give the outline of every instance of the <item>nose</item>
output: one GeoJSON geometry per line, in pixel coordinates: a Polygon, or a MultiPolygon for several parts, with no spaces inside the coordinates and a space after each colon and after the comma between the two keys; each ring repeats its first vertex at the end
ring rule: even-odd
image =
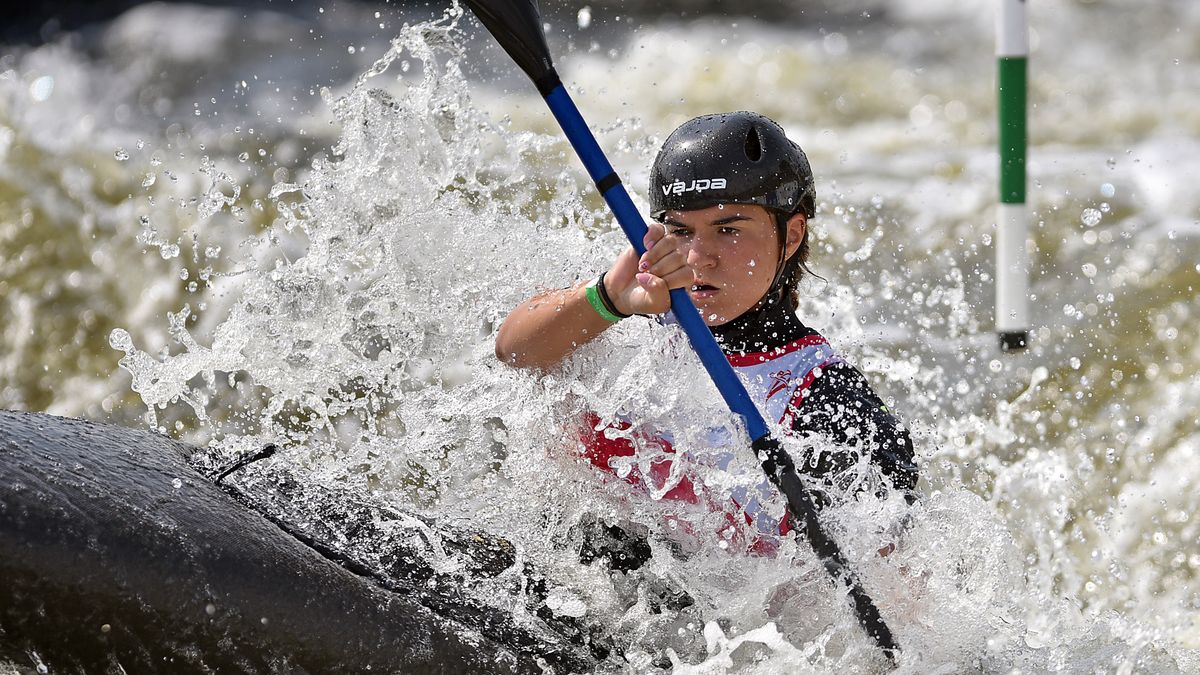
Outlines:
{"type": "Polygon", "coordinates": [[[715,266],[718,258],[717,251],[711,237],[698,233],[691,237],[685,259],[688,266],[694,269],[700,269],[711,268],[715,266]]]}

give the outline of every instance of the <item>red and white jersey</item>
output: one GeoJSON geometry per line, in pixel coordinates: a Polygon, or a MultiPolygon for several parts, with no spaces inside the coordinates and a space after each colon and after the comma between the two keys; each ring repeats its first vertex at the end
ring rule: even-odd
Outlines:
{"type": "Polygon", "coordinates": [[[822,370],[836,363],[845,363],[843,359],[835,353],[823,336],[811,334],[771,351],[727,355],[727,359],[743,382],[764,418],[778,422],[790,429],[789,419],[803,403],[803,398],[809,387],[822,370]]]}
{"type": "MultiPolygon", "coordinates": [[[[795,413],[802,408],[810,385],[831,365],[845,362],[820,335],[812,333],[769,351],[732,354],[727,358],[765,418],[780,423],[790,431],[795,413]]],[[[714,501],[687,475],[678,475],[670,459],[651,460],[648,470],[634,471],[627,459],[636,453],[627,433],[609,434],[608,429],[626,433],[632,424],[623,420],[598,429],[602,422],[596,415],[588,415],[583,431],[584,454],[592,464],[645,489],[652,497],[695,503],[714,501]]],[[[734,514],[739,514],[762,535],[777,535],[788,531],[784,508],[773,487],[755,466],[754,478],[739,480],[732,493],[732,504],[711,506],[726,512],[732,526],[734,514]]],[[[703,454],[687,454],[688,460],[724,471],[734,470],[735,452],[746,453],[745,445],[734,443],[733,432],[724,426],[708,430],[708,447],[703,454]]],[[[640,439],[660,446],[664,454],[677,454],[670,433],[658,433],[651,439],[640,439]]],[[[759,536],[755,541],[745,542],[751,550],[765,553],[774,546],[759,536]]]]}

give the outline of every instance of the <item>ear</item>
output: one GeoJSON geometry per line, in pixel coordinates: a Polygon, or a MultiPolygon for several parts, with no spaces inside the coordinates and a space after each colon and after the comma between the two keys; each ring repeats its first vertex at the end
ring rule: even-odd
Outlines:
{"type": "Polygon", "coordinates": [[[807,225],[807,217],[802,211],[790,217],[787,222],[786,229],[785,254],[785,259],[790,259],[798,250],[805,237],[807,225]]]}

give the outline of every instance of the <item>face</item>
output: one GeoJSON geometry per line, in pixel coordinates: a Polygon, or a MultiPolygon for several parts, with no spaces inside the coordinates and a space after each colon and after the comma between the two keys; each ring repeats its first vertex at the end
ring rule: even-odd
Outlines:
{"type": "MultiPolygon", "coordinates": [[[[780,264],[780,247],[774,214],[761,206],[729,204],[696,210],[667,212],[663,220],[667,236],[675,241],[694,275],[693,285],[689,289],[689,294],[707,324],[713,326],[729,322],[755,306],[770,288],[780,264]]],[[[790,257],[799,247],[806,223],[802,213],[788,220],[786,256],[790,257]]]]}

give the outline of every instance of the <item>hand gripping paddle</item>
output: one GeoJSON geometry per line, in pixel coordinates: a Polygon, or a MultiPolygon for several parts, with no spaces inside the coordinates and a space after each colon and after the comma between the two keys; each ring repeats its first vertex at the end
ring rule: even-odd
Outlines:
{"type": "MultiPolygon", "coordinates": [[[[743,417],[755,451],[767,476],[786,498],[794,528],[803,533],[829,573],[847,586],[860,624],[893,661],[899,648],[875,605],[849,567],[837,544],[819,524],[815,504],[796,473],[792,459],[771,434],[767,425],[684,289],[670,290],[672,310],[698,356],[730,409],[743,417]]],[[[645,253],[643,242],[647,227],[615,172],[561,82],[554,68],[541,24],[540,12],[536,0],[465,0],[467,5],[537,87],[638,255],[645,253]]]]}

